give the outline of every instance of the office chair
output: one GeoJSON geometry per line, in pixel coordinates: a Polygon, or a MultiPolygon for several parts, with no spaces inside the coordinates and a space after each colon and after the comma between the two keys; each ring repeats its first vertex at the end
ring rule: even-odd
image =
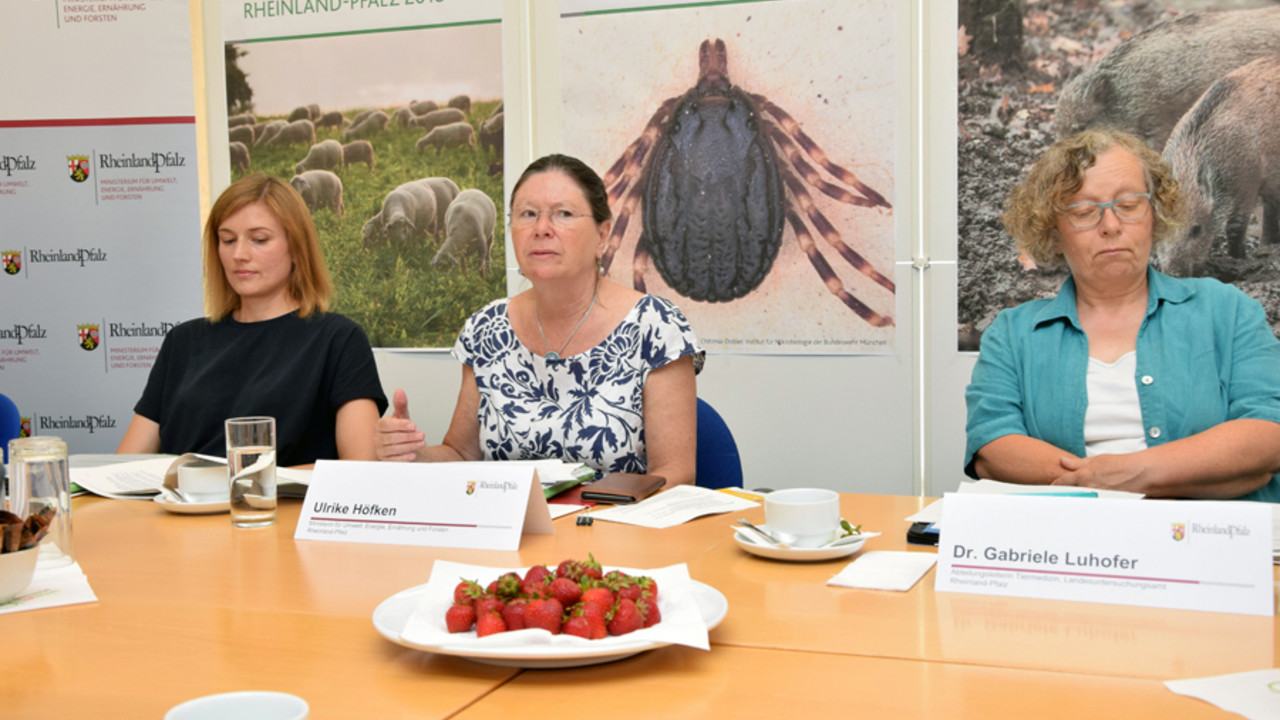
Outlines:
{"type": "MultiPolygon", "coordinates": [[[[0,456],[3,456],[3,462],[7,464],[8,444],[10,440],[20,436],[20,415],[17,407],[8,397],[0,392],[0,456]]],[[[0,470],[0,475],[4,474],[0,470]]]]}
{"type": "Polygon", "coordinates": [[[697,450],[695,480],[698,486],[714,489],[726,487],[742,487],[743,475],[739,451],[729,428],[718,412],[703,399],[697,398],[697,450]]]}

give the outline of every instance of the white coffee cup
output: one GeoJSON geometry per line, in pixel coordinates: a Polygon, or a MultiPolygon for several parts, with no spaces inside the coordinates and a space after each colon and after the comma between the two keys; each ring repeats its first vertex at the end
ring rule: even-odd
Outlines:
{"type": "Polygon", "coordinates": [[[812,488],[794,488],[774,491],[764,497],[765,516],[769,532],[777,539],[794,547],[811,548],[824,546],[836,538],[840,525],[840,495],[832,490],[812,488]]]}
{"type": "Polygon", "coordinates": [[[177,484],[179,489],[194,501],[202,502],[228,501],[230,490],[226,464],[203,460],[195,460],[179,467],[177,473],[177,484]]]}
{"type": "Polygon", "coordinates": [[[242,691],[200,697],[183,703],[170,709],[165,716],[165,720],[224,720],[231,717],[240,720],[306,720],[309,714],[309,705],[301,698],[287,693],[259,691],[242,691]]]}

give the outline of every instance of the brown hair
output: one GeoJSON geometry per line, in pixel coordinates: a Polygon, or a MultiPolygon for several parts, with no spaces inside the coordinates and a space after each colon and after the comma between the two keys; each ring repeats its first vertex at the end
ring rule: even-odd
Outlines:
{"type": "Polygon", "coordinates": [[[1010,195],[1001,221],[1020,249],[1042,267],[1060,266],[1064,263],[1061,253],[1057,251],[1059,237],[1057,228],[1058,218],[1065,208],[1065,200],[1079,191],[1083,183],[1085,172],[1096,163],[1098,155],[1116,146],[1128,151],[1141,162],[1154,218],[1152,241],[1153,248],[1170,237],[1180,224],[1184,209],[1183,198],[1169,165],[1162,157],[1133,135],[1112,129],[1089,129],[1058,140],[1037,160],[1026,176],[1010,195]]]}
{"type": "Polygon", "coordinates": [[[612,215],[609,207],[607,192],[602,179],[594,170],[577,158],[561,154],[550,154],[533,161],[520,176],[513,188],[511,196],[512,204],[519,189],[529,177],[543,172],[558,171],[569,177],[582,191],[589,204],[594,221],[598,225],[611,219],[612,215]]]}
{"type": "Polygon", "coordinates": [[[218,322],[240,307],[241,299],[228,282],[220,259],[218,229],[226,219],[247,206],[261,202],[272,212],[285,231],[293,266],[289,279],[289,291],[299,305],[298,315],[303,318],[315,311],[323,312],[327,310],[334,289],[319,247],[318,235],[306,204],[296,190],[283,180],[261,173],[254,173],[234,182],[215,200],[204,229],[203,258],[205,313],[212,322],[218,322]]]}

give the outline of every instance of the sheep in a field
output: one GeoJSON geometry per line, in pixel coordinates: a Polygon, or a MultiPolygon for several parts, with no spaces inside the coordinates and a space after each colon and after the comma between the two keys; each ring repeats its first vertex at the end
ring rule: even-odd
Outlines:
{"type": "Polygon", "coordinates": [[[308,108],[304,106],[300,106],[293,109],[287,117],[287,122],[292,123],[302,119],[310,120],[312,119],[308,108]]]}
{"type": "Polygon", "coordinates": [[[500,158],[503,154],[504,132],[504,114],[500,112],[491,116],[481,124],[478,135],[480,146],[484,148],[492,148],[500,158]]]}
{"type": "Polygon", "coordinates": [[[229,142],[239,142],[248,145],[252,145],[254,141],[254,136],[253,127],[246,125],[242,125],[229,128],[228,134],[229,142]]]}
{"type": "Polygon", "coordinates": [[[254,117],[251,113],[245,113],[228,117],[228,127],[230,128],[245,125],[253,125],[256,121],[254,117]]]}
{"type": "Polygon", "coordinates": [[[375,155],[373,146],[368,140],[356,140],[341,146],[343,151],[343,166],[349,166],[355,163],[364,163],[371,169],[375,169],[375,155]]]}
{"type": "Polygon", "coordinates": [[[375,108],[362,111],[351,119],[351,125],[358,125],[365,119],[373,114],[381,111],[375,108]]]}
{"type": "Polygon", "coordinates": [[[414,117],[412,110],[408,108],[398,108],[391,116],[390,120],[391,124],[400,127],[408,127],[411,121],[414,117]]]}
{"type": "Polygon", "coordinates": [[[429,100],[424,101],[416,101],[410,104],[409,108],[414,115],[423,115],[440,108],[436,102],[429,100]]]}
{"type": "Polygon", "coordinates": [[[471,99],[465,93],[451,97],[447,103],[447,107],[457,108],[468,114],[471,112],[471,99]]]}
{"type": "Polygon", "coordinates": [[[287,125],[286,121],[280,120],[275,120],[264,123],[260,123],[253,125],[254,145],[260,145],[287,125]]]}
{"type": "Polygon", "coordinates": [[[358,122],[354,123],[343,131],[343,142],[348,142],[355,139],[366,137],[382,131],[387,125],[389,118],[385,113],[379,110],[375,110],[358,122]]]}
{"type": "Polygon", "coordinates": [[[493,244],[497,210],[493,200],[480,190],[470,189],[461,192],[450,205],[446,213],[446,239],[431,262],[433,267],[446,257],[456,264],[460,264],[465,272],[468,256],[475,255],[479,263],[481,274],[487,274],[491,249],[493,244]]]}
{"type": "Polygon", "coordinates": [[[340,111],[333,111],[323,114],[315,123],[316,128],[327,127],[340,128],[346,125],[347,121],[340,111]]]}
{"type": "Polygon", "coordinates": [[[310,120],[303,119],[289,123],[277,133],[262,143],[264,147],[287,146],[303,144],[308,145],[315,144],[316,137],[314,125],[310,120]]]}
{"type": "Polygon", "coordinates": [[[454,181],[446,177],[430,177],[418,181],[430,189],[434,195],[437,215],[435,225],[435,239],[439,242],[445,226],[445,215],[449,206],[459,193],[459,188],[454,181]]]}
{"type": "Polygon", "coordinates": [[[416,127],[422,128],[424,132],[428,132],[437,127],[448,124],[465,121],[465,116],[462,111],[455,108],[445,108],[412,118],[410,124],[416,127]]]}
{"type": "Polygon", "coordinates": [[[385,197],[382,208],[379,214],[383,228],[382,235],[388,238],[393,246],[403,248],[420,243],[425,236],[436,232],[436,217],[435,196],[429,188],[416,180],[398,186],[385,197]]]}
{"type": "Polygon", "coordinates": [[[471,125],[465,122],[458,122],[434,128],[426,135],[417,141],[416,147],[419,152],[424,152],[428,146],[434,146],[437,150],[437,156],[441,155],[445,147],[460,146],[468,146],[474,150],[476,146],[474,130],[471,125]]]}
{"type": "Polygon", "coordinates": [[[245,143],[233,141],[229,143],[229,150],[230,162],[232,169],[242,172],[247,172],[250,168],[251,162],[248,148],[245,143]]]}
{"type": "Polygon", "coordinates": [[[344,166],[344,147],[337,140],[329,139],[317,144],[312,145],[304,159],[295,165],[295,174],[301,174],[308,170],[329,170],[344,166]]]}
{"type": "Polygon", "coordinates": [[[319,119],[322,114],[319,105],[315,103],[312,103],[306,106],[309,113],[309,117],[313,122],[319,119]]]}
{"type": "Polygon", "coordinates": [[[300,194],[313,215],[320,209],[327,207],[332,209],[339,218],[344,217],[343,188],[341,179],[333,173],[325,170],[308,170],[293,177],[289,182],[300,194]]]}

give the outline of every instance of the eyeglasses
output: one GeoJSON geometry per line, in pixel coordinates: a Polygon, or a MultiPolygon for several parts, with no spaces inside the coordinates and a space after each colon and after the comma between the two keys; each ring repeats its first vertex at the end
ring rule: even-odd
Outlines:
{"type": "Polygon", "coordinates": [[[585,213],[576,213],[571,210],[562,208],[545,211],[536,210],[532,208],[524,208],[511,213],[510,220],[510,226],[523,228],[535,225],[543,214],[547,214],[552,224],[558,228],[568,228],[577,220],[589,215],[585,213]]]}
{"type": "Polygon", "coordinates": [[[1106,209],[1111,208],[1117,219],[1125,223],[1138,222],[1147,216],[1151,206],[1149,193],[1142,193],[1123,196],[1107,203],[1082,202],[1065,207],[1064,214],[1072,227],[1082,230],[1091,229],[1099,224],[1106,209]]]}

